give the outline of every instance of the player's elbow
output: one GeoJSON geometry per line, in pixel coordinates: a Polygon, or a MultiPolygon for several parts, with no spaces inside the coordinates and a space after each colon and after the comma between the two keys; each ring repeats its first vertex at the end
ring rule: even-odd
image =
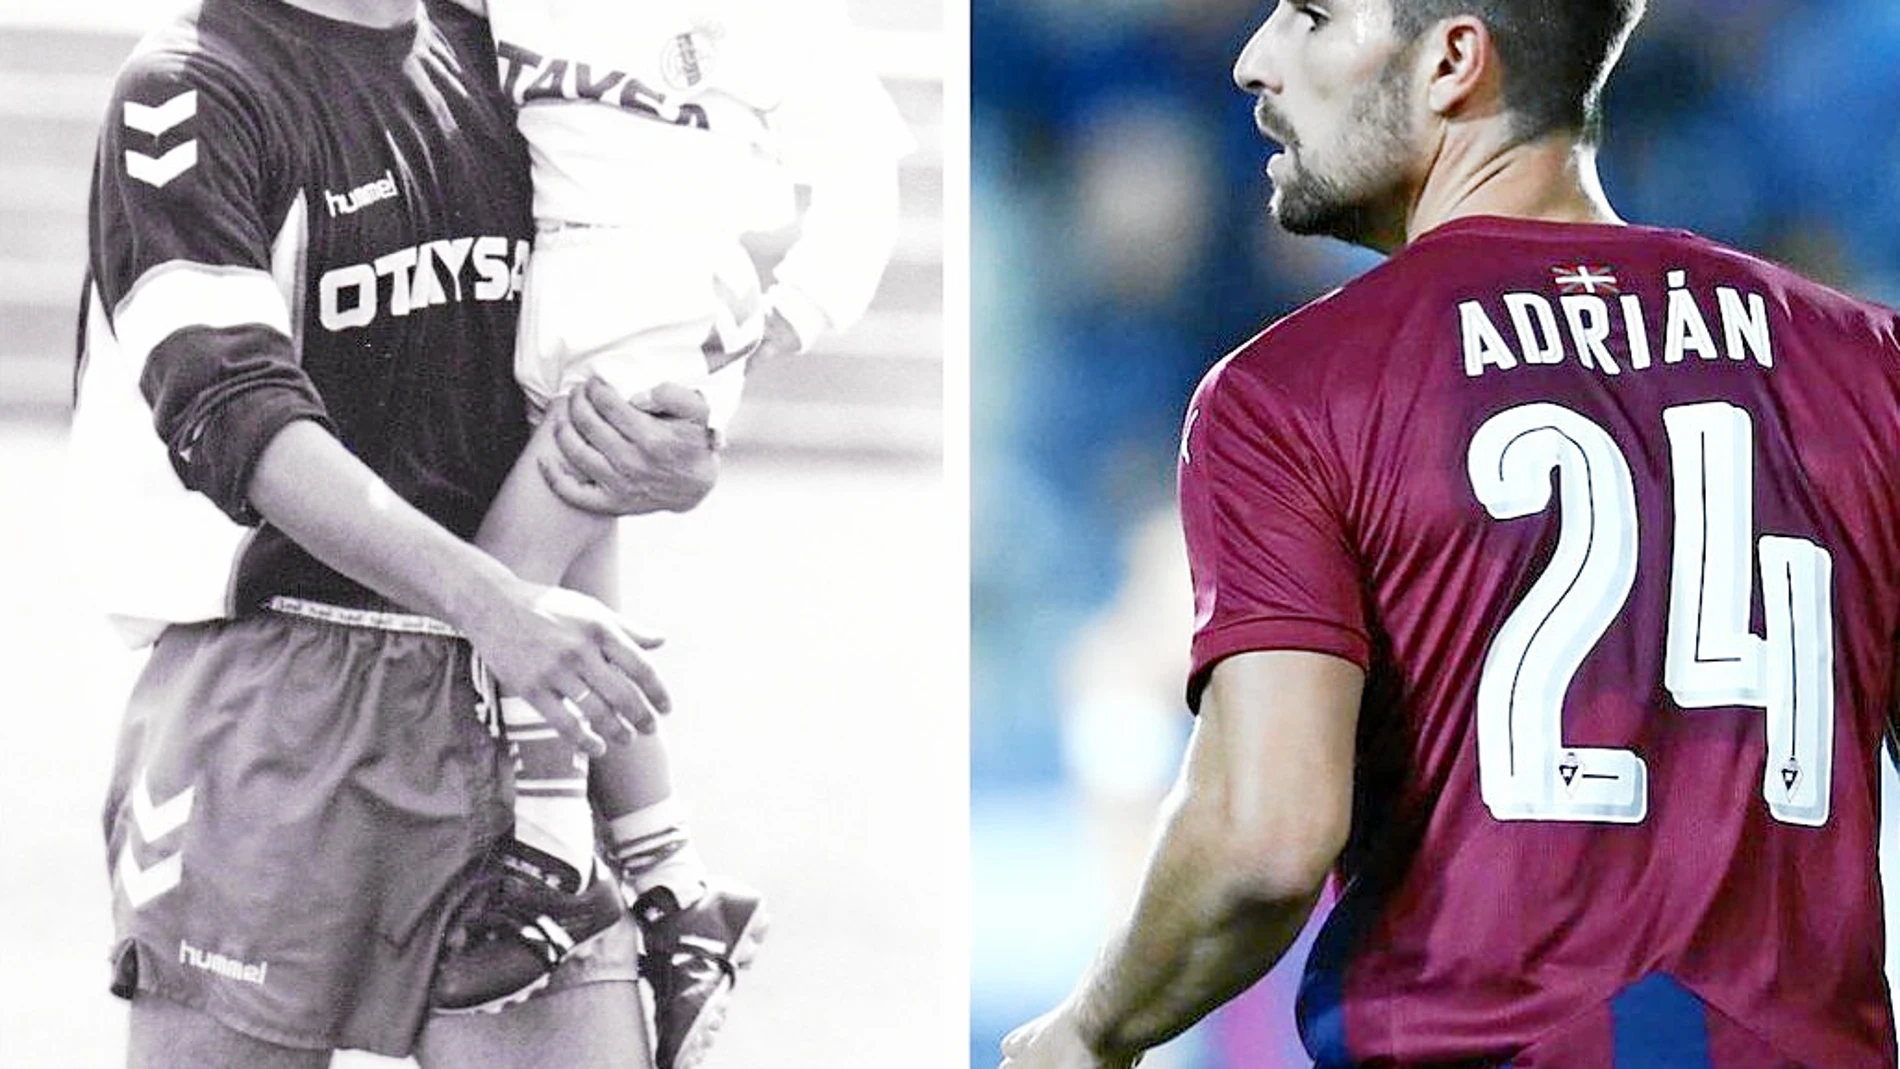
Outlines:
{"type": "Polygon", "coordinates": [[[1309,902],[1318,895],[1344,847],[1349,829],[1349,816],[1324,805],[1302,805],[1277,809],[1243,811],[1230,805],[1224,815],[1220,864],[1226,875],[1225,896],[1232,907],[1277,906],[1309,902]]]}

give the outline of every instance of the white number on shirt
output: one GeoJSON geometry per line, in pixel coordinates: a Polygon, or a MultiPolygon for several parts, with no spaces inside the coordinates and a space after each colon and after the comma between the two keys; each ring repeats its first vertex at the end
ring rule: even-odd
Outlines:
{"type": "MultiPolygon", "coordinates": [[[[1562,497],[1558,544],[1545,570],[1499,630],[1484,661],[1478,695],[1480,787],[1486,805],[1497,819],[1636,823],[1647,815],[1647,767],[1629,750],[1565,745],[1562,736],[1562,702],[1574,674],[1626,602],[1635,575],[1638,522],[1630,467],[1612,437],[1592,421],[1557,404],[1535,403],[1514,407],[1488,419],[1472,439],[1466,460],[1473,490],[1493,517],[1504,520],[1540,513],[1549,506],[1552,470],[1559,472],[1562,497]]],[[[1724,402],[1704,402],[1664,410],[1673,477],[1674,536],[1664,682],[1679,706],[1690,709],[1743,706],[1762,708],[1767,718],[1763,797],[1778,821],[1819,827],[1829,816],[1833,722],[1833,648],[1830,553],[1805,539],[1764,534],[1757,545],[1767,638],[1754,635],[1747,626],[1754,576],[1749,560],[1753,521],[1752,423],[1746,411],[1724,402]]]]}

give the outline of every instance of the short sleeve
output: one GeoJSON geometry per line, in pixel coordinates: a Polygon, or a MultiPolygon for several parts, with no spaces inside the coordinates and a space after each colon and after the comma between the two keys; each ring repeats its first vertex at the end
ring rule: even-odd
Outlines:
{"type": "Polygon", "coordinates": [[[1325,453],[1325,438],[1312,430],[1312,416],[1275,387],[1251,376],[1230,357],[1210,372],[1197,391],[1186,416],[1178,461],[1180,505],[1195,596],[1195,622],[1187,697],[1190,708],[1196,708],[1209,673],[1217,662],[1236,653],[1281,649],[1304,650],[1335,655],[1366,667],[1370,651],[1360,570],[1328,473],[1339,469],[1325,453]]]}

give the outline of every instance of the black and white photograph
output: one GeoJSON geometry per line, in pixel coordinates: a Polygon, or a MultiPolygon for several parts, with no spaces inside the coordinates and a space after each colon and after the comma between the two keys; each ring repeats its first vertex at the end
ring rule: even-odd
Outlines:
{"type": "Polygon", "coordinates": [[[946,278],[965,225],[945,195],[966,167],[960,63],[940,0],[67,0],[23,0],[0,12],[0,398],[0,669],[19,730],[0,752],[1,1064],[8,1066],[485,1067],[955,1066],[965,1023],[965,589],[960,326],[945,315],[946,278]]]}

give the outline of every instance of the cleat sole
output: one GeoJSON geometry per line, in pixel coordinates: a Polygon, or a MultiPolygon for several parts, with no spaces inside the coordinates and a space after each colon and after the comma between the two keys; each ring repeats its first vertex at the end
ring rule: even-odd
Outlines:
{"type": "MultiPolygon", "coordinates": [[[[736,981],[729,979],[711,999],[681,1044],[670,1069],[698,1069],[716,1040],[725,1022],[736,981]]],[[[746,969],[752,964],[770,928],[770,918],[764,908],[757,909],[736,938],[729,959],[735,973],[746,969]]]]}
{"type": "Polygon", "coordinates": [[[552,979],[552,973],[544,973],[527,986],[509,994],[472,1006],[455,1008],[433,1007],[431,1013],[444,1016],[468,1016],[486,1014],[496,1014],[514,1005],[520,1004],[548,986],[552,979]]]}
{"type": "MultiPolygon", "coordinates": [[[[446,1016],[492,1015],[524,1002],[546,988],[553,980],[553,971],[543,973],[525,987],[479,1004],[459,1008],[431,1007],[430,1014],[446,1016]]],[[[589,947],[606,934],[604,930],[576,944],[562,956],[564,961],[576,952],[589,947]]]]}

